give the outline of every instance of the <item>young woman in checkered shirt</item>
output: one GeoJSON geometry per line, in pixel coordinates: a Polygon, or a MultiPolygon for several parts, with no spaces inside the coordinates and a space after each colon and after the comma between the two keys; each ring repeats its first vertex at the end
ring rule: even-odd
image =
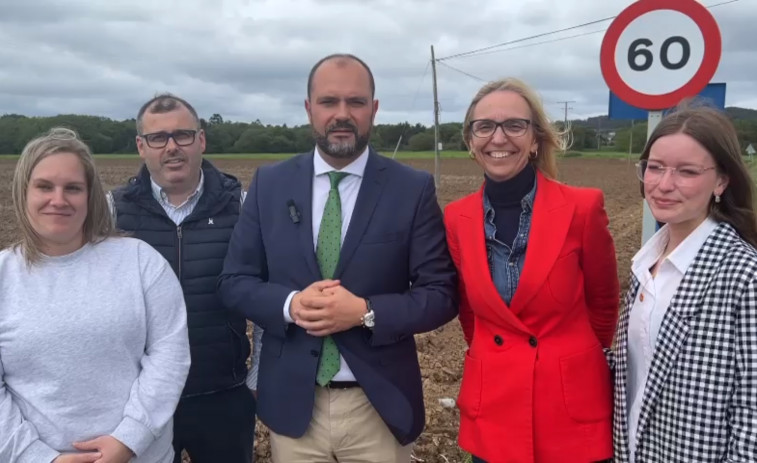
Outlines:
{"type": "Polygon", "coordinates": [[[616,462],[736,462],[757,461],[757,249],[757,233],[752,190],[754,184],[742,159],[736,131],[726,115],[715,109],[687,105],[662,119],[651,136],[637,164],[642,196],[646,199],[656,220],[664,224],[633,258],[630,284],[621,312],[615,344],[614,444],[616,462]]]}

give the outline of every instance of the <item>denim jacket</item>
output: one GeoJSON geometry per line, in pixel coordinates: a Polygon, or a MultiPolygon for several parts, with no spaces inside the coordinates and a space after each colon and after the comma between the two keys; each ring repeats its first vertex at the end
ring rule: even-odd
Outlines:
{"type": "Polygon", "coordinates": [[[496,238],[496,227],[494,221],[495,211],[486,193],[483,194],[484,219],[484,226],[488,263],[491,276],[495,286],[503,300],[509,305],[517,287],[524,264],[528,238],[531,226],[533,206],[536,190],[536,180],[531,191],[525,195],[521,201],[522,211],[520,217],[518,229],[514,242],[510,245],[503,243],[496,238]]]}

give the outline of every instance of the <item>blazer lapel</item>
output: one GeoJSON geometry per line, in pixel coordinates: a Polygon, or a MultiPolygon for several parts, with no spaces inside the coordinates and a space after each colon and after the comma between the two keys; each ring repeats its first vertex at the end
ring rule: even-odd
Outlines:
{"type": "Polygon", "coordinates": [[[563,246],[572,219],[575,206],[566,201],[556,182],[546,179],[537,169],[537,187],[533,210],[524,266],[519,282],[511,303],[511,309],[516,315],[522,311],[539,291],[543,290],[543,285],[553,266],[563,246]]]}
{"type": "Polygon", "coordinates": [[[340,251],[339,261],[334,276],[335,280],[341,275],[357,248],[370,222],[386,181],[384,159],[370,148],[369,156],[347,232],[340,251]]]}
{"type": "Polygon", "coordinates": [[[705,242],[681,281],[663,319],[657,339],[654,355],[645,387],[637,434],[639,443],[643,442],[643,434],[659,399],[661,391],[667,383],[669,375],[687,338],[690,327],[689,321],[700,311],[712,277],[730,247],[722,245],[734,239],[735,235],[729,225],[721,223],[705,242]]]}
{"type": "Polygon", "coordinates": [[[486,304],[489,310],[484,313],[476,309],[477,315],[487,319],[496,318],[507,325],[527,333],[531,332],[510,309],[502,299],[494,284],[489,271],[489,265],[485,240],[483,205],[483,186],[476,195],[471,198],[471,207],[466,207],[465,212],[460,215],[461,237],[460,247],[465,261],[470,261],[470,264],[464,264],[465,269],[474,273],[472,286],[481,291],[481,298],[486,304]]]}
{"type": "Polygon", "coordinates": [[[314,151],[307,155],[301,156],[296,165],[296,170],[294,173],[294,178],[284,180],[290,185],[292,197],[291,198],[301,215],[299,223],[293,225],[298,228],[297,234],[302,255],[309,269],[314,276],[316,280],[322,279],[319,267],[316,259],[314,247],[314,240],[312,228],[312,203],[313,175],[314,171],[313,162],[314,151]]]}
{"type": "Polygon", "coordinates": [[[638,279],[631,273],[629,288],[625,296],[618,322],[617,335],[615,342],[615,358],[614,375],[615,379],[614,412],[614,440],[615,456],[618,462],[629,461],[628,449],[629,447],[627,403],[627,376],[628,354],[628,328],[630,311],[640,286],[638,279]]]}

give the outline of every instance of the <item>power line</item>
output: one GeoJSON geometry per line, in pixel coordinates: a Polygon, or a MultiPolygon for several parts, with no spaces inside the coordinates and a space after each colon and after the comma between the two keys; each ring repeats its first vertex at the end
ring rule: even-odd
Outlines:
{"type": "MultiPolygon", "coordinates": [[[[424,70],[417,89],[411,105],[411,112],[413,111],[423,83],[428,72],[429,68],[431,65],[431,61],[428,61],[424,70]]],[[[405,135],[407,131],[408,127],[406,126],[402,131],[398,140],[396,149],[394,153],[396,156],[396,152],[399,147],[401,142],[405,135]]]]}
{"type": "MultiPolygon", "coordinates": [[[[538,38],[556,34],[608,21],[616,18],[618,15],[610,17],[604,18],[573,26],[534,35],[505,42],[465,52],[460,53],[437,59],[437,62],[476,55],[487,54],[494,53],[493,49],[526,41],[532,40],[538,38]]],[[[543,41],[535,44],[525,45],[521,47],[513,47],[506,49],[508,50],[541,44],[559,41],[600,32],[604,32],[604,30],[598,31],[561,38],[548,41],[543,41]]],[[[722,2],[707,6],[708,9],[738,2],[739,0],[728,0],[722,2]]]]}
{"type": "Polygon", "coordinates": [[[591,35],[606,32],[606,29],[602,29],[600,30],[592,31],[584,33],[553,39],[543,41],[520,45],[499,50],[493,50],[475,55],[476,56],[481,56],[519,49],[556,42],[591,35]]]}
{"type": "MultiPolygon", "coordinates": [[[[453,55],[438,59],[438,61],[446,60],[463,57],[476,54],[496,48],[526,41],[575,29],[611,20],[617,16],[613,16],[611,17],[605,18],[570,27],[534,35],[497,44],[474,50],[453,55]]],[[[731,0],[735,2],[739,0],[731,0]]]]}
{"type": "Polygon", "coordinates": [[[741,0],[728,0],[730,1],[725,1],[720,3],[707,6],[707,8],[712,8],[728,4],[733,3],[740,1],[741,0]]]}
{"type": "Polygon", "coordinates": [[[487,82],[487,80],[481,78],[456,68],[448,64],[437,60],[438,64],[442,65],[450,69],[462,74],[466,76],[482,82],[487,82]]]}
{"type": "MultiPolygon", "coordinates": [[[[503,52],[517,49],[530,47],[544,44],[554,42],[600,33],[605,31],[604,29],[575,35],[549,40],[507,48],[500,50],[492,50],[475,56],[479,56],[503,52]]],[[[439,62],[437,59],[437,63],[466,76],[483,82],[487,82],[487,80],[468,73],[467,72],[452,66],[444,62],[439,62]]]]}
{"type": "Polygon", "coordinates": [[[411,111],[414,110],[415,104],[419,94],[422,85],[428,72],[431,62],[427,62],[427,63],[424,71],[420,81],[411,105],[411,111]]]}

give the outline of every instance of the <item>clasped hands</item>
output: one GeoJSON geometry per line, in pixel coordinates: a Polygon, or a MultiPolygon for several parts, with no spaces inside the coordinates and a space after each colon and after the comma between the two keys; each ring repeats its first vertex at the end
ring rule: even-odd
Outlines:
{"type": "Polygon", "coordinates": [[[344,331],[362,324],[362,318],[368,311],[365,299],[356,296],[341,285],[339,280],[321,280],[313,283],[303,290],[295,294],[290,302],[289,313],[296,324],[306,330],[308,334],[321,337],[344,331]]]}
{"type": "Polygon", "coordinates": [[[62,454],[53,460],[53,463],[126,463],[134,457],[134,453],[125,445],[115,438],[111,436],[102,436],[85,442],[76,442],[72,445],[82,453],[70,453],[62,454]]]}

